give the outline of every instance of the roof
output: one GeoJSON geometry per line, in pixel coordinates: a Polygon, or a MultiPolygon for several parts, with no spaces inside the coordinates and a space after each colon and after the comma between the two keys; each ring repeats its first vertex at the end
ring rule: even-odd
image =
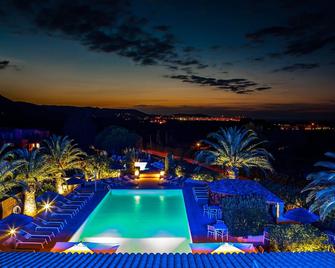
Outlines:
{"type": "Polygon", "coordinates": [[[257,182],[252,180],[229,179],[224,179],[216,181],[209,184],[211,192],[214,192],[222,194],[233,195],[242,195],[257,194],[262,196],[269,202],[283,202],[281,199],[257,182]]]}
{"type": "Polygon", "coordinates": [[[309,268],[313,267],[324,268],[335,267],[335,254],[329,252],[289,253],[291,252],[275,253],[253,254],[157,254],[71,254],[43,252],[36,253],[26,252],[0,252],[0,267],[4,268],[9,267],[69,267],[73,268],[78,267],[83,267],[87,268],[94,267],[100,267],[135,268],[139,267],[162,268],[168,267],[197,268],[217,268],[222,267],[239,268],[243,267],[262,268],[274,268],[298,267],[309,268]]]}

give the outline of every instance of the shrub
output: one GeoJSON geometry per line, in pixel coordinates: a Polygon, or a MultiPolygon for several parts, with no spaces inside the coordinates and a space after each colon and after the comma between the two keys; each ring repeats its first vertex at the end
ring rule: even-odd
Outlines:
{"type": "Polygon", "coordinates": [[[211,182],[216,179],[215,178],[213,175],[206,173],[198,173],[193,175],[192,174],[192,179],[195,180],[199,180],[204,181],[211,182]]]}
{"type": "Polygon", "coordinates": [[[175,170],[175,174],[177,177],[181,177],[185,176],[185,170],[181,165],[177,165],[179,166],[176,166],[175,170]]]}
{"type": "Polygon", "coordinates": [[[303,225],[294,224],[290,225],[276,225],[269,228],[270,240],[270,247],[271,251],[281,252],[282,251],[298,252],[317,251],[323,251],[334,250],[332,246],[328,243],[328,239],[326,234],[320,232],[317,228],[310,225],[303,225]]]}
{"type": "Polygon", "coordinates": [[[267,212],[267,206],[264,198],[260,196],[256,195],[247,195],[243,196],[236,196],[226,197],[222,199],[222,203],[223,219],[227,226],[229,231],[230,235],[235,236],[251,236],[262,235],[264,230],[265,224],[267,224],[269,220],[269,216],[267,212]]]}

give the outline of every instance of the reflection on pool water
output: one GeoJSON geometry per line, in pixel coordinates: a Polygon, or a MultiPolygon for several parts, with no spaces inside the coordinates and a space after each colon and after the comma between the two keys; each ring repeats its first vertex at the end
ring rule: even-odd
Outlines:
{"type": "Polygon", "coordinates": [[[121,244],[117,252],[139,253],[176,253],[191,252],[189,245],[191,239],[182,190],[111,190],[104,198],[73,236],[70,241],[75,242],[82,241],[100,243],[114,243],[121,244]]]}

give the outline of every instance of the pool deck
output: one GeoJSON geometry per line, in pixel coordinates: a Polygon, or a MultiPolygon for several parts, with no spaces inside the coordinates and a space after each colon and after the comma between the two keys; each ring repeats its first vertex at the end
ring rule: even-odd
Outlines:
{"type": "MultiPolygon", "coordinates": [[[[91,213],[105,196],[107,194],[108,190],[102,185],[98,184],[97,190],[93,197],[84,208],[80,210],[80,212],[71,219],[72,218],[67,218],[67,224],[65,224],[64,228],[60,233],[56,234],[56,235],[52,242],[47,245],[43,251],[50,251],[52,247],[57,243],[55,242],[60,242],[69,241],[70,239],[73,235],[80,227],[85,221],[91,213]]],[[[90,186],[82,188],[86,190],[89,191],[94,191],[94,186],[92,185],[90,186]]]]}
{"type": "Polygon", "coordinates": [[[189,224],[190,229],[193,243],[195,243],[208,242],[207,235],[207,224],[212,223],[212,221],[207,217],[203,215],[202,207],[197,203],[193,196],[192,189],[195,185],[191,183],[184,184],[184,187],[182,188],[184,196],[185,204],[186,207],[189,224]]]}

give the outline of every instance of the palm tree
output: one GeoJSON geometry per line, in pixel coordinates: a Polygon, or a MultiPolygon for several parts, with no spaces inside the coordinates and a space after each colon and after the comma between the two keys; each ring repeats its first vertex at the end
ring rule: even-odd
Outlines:
{"type": "Polygon", "coordinates": [[[17,157],[24,163],[17,169],[17,174],[16,179],[23,188],[24,198],[24,205],[23,214],[30,216],[35,216],[37,212],[36,197],[36,193],[38,186],[43,180],[48,179],[49,166],[48,166],[44,155],[41,154],[39,150],[34,150],[30,152],[26,149],[18,149],[16,152],[17,157]]]}
{"type": "Polygon", "coordinates": [[[66,136],[63,137],[59,136],[53,135],[47,139],[43,143],[42,151],[47,155],[47,161],[51,167],[51,172],[55,177],[57,193],[64,194],[65,192],[63,186],[65,181],[66,171],[72,169],[82,168],[83,158],[86,154],[79,148],[77,146],[74,141],[70,139],[66,136]]]}
{"type": "Polygon", "coordinates": [[[23,162],[20,160],[14,160],[14,154],[12,150],[12,145],[8,143],[5,143],[0,149],[0,198],[6,195],[7,193],[14,184],[12,180],[14,178],[14,174],[15,170],[21,166],[23,162]]]}
{"type": "MultiPolygon", "coordinates": [[[[310,211],[319,211],[320,216],[321,220],[325,220],[328,215],[333,211],[335,211],[335,162],[327,161],[320,161],[313,166],[320,167],[324,168],[328,170],[315,172],[308,175],[307,179],[311,181],[303,190],[302,192],[309,191],[307,198],[307,202],[314,200],[310,207],[310,211]]],[[[335,153],[327,152],[325,156],[335,159],[335,153]]]]}
{"type": "Polygon", "coordinates": [[[258,168],[264,171],[264,170],[273,171],[270,161],[274,157],[266,150],[262,146],[266,141],[260,141],[257,135],[254,131],[243,128],[230,127],[225,129],[221,128],[218,132],[210,133],[207,137],[208,139],[201,141],[203,144],[208,146],[209,148],[201,151],[196,155],[196,159],[200,162],[211,165],[218,165],[227,169],[229,179],[236,179],[240,168],[247,172],[252,168],[258,168]]]}

